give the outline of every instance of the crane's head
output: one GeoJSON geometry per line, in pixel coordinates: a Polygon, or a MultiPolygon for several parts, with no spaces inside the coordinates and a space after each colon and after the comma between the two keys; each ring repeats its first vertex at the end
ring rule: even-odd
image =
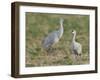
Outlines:
{"type": "Polygon", "coordinates": [[[72,34],[76,34],[76,30],[72,30],[72,34]]]}
{"type": "Polygon", "coordinates": [[[63,23],[64,21],[64,19],[62,18],[60,18],[60,23],[63,23]]]}

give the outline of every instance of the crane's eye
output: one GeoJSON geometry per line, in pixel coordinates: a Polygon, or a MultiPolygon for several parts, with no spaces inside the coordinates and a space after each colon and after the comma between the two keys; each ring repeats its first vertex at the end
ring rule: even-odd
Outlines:
{"type": "Polygon", "coordinates": [[[74,31],[75,30],[72,30],[72,34],[74,31]]]}

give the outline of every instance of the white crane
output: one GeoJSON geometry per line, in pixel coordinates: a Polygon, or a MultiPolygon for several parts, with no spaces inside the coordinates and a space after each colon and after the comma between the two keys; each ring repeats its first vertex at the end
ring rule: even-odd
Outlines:
{"type": "Polygon", "coordinates": [[[61,17],[60,22],[60,28],[58,30],[54,31],[47,35],[49,36],[45,37],[42,43],[44,49],[49,50],[53,45],[57,43],[62,36],[63,34],[63,30],[64,32],[63,27],[63,21],[64,21],[61,17]]]}
{"type": "Polygon", "coordinates": [[[75,41],[76,33],[76,31],[74,29],[72,32],[73,36],[71,46],[72,55],[73,53],[76,59],[77,57],[77,56],[82,54],[82,45],[79,43],[75,41]]]}

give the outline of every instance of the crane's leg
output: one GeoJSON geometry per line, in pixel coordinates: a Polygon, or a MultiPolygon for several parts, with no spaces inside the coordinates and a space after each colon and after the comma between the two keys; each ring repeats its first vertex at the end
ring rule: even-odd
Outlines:
{"type": "Polygon", "coordinates": [[[76,64],[77,60],[76,59],[76,55],[74,54],[70,55],[72,56],[72,64],[76,64]]]}
{"type": "Polygon", "coordinates": [[[82,62],[82,56],[83,55],[79,54],[77,60],[78,60],[78,64],[81,64],[82,62]]]}
{"type": "Polygon", "coordinates": [[[52,52],[52,48],[51,47],[46,50],[49,54],[50,53],[52,52]]]}

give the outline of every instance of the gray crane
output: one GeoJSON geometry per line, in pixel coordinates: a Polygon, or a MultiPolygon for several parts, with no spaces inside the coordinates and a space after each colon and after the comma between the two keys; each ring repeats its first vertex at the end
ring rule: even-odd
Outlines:
{"type": "Polygon", "coordinates": [[[64,21],[61,17],[60,22],[60,28],[59,29],[48,34],[49,35],[45,37],[42,42],[43,48],[47,50],[47,51],[52,48],[52,46],[58,42],[59,42],[59,41],[62,36],[64,31],[63,28],[63,21],[64,21]]]}
{"type": "Polygon", "coordinates": [[[82,45],[80,43],[76,42],[75,37],[76,39],[76,31],[74,29],[72,32],[73,36],[71,45],[71,49],[72,53],[75,57],[73,58],[77,59],[78,56],[82,54],[82,45]]]}
{"type": "Polygon", "coordinates": [[[76,31],[74,29],[72,32],[73,35],[71,47],[72,53],[77,55],[81,55],[82,51],[82,45],[79,43],[75,41],[76,33],[76,31]]]}

